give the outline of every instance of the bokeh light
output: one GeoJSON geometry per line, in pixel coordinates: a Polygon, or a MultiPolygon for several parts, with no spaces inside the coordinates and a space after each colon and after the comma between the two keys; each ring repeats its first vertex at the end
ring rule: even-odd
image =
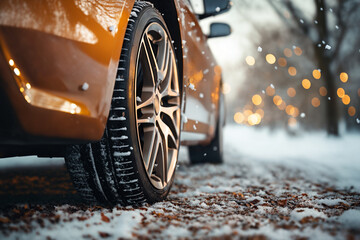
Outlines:
{"type": "Polygon", "coordinates": [[[323,86],[319,88],[319,94],[322,96],[326,96],[327,94],[327,89],[323,86]]]}
{"type": "Polygon", "coordinates": [[[342,72],[341,74],[340,72],[340,80],[345,83],[348,81],[348,74],[346,72],[342,72]]]}
{"type": "Polygon", "coordinates": [[[275,105],[279,106],[282,102],[282,98],[279,96],[277,95],[273,97],[273,101],[275,105]]]}
{"type": "Polygon", "coordinates": [[[298,117],[300,113],[299,109],[296,107],[292,108],[294,109],[294,113],[291,115],[294,117],[298,117]]]}
{"type": "Polygon", "coordinates": [[[295,112],[295,108],[291,105],[287,105],[285,110],[288,115],[292,116],[295,112]]]}
{"type": "Polygon", "coordinates": [[[302,53],[302,49],[299,47],[295,47],[294,49],[294,53],[298,56],[300,56],[302,53]]]}
{"type": "Polygon", "coordinates": [[[350,102],[351,100],[349,95],[345,95],[342,97],[342,101],[344,105],[346,105],[350,104],[350,102]]]}
{"type": "Polygon", "coordinates": [[[248,109],[244,111],[244,114],[246,118],[252,114],[254,113],[250,110],[248,109]]]}
{"type": "Polygon", "coordinates": [[[291,49],[287,48],[285,48],[284,51],[284,55],[289,58],[292,56],[292,52],[291,49]]]}
{"type": "Polygon", "coordinates": [[[281,104],[277,105],[278,109],[281,110],[285,110],[286,108],[286,102],[285,101],[281,101],[281,104]]]}
{"type": "Polygon", "coordinates": [[[256,113],[253,114],[251,114],[248,118],[248,122],[250,126],[251,124],[251,126],[260,124],[261,120],[261,118],[260,114],[256,113]]]}
{"type": "Polygon", "coordinates": [[[243,113],[239,112],[238,112],[234,114],[234,121],[239,124],[243,123],[245,119],[245,117],[243,113]]]}
{"type": "Polygon", "coordinates": [[[316,97],[313,97],[311,101],[312,106],[316,108],[320,106],[320,99],[316,97]]]}
{"type": "Polygon", "coordinates": [[[276,61],[276,57],[272,54],[267,54],[266,57],[266,61],[270,64],[274,64],[276,61]]]}
{"type": "Polygon", "coordinates": [[[249,66],[253,66],[255,63],[255,58],[252,56],[247,56],[245,60],[246,60],[246,62],[249,66]]]}
{"type": "Polygon", "coordinates": [[[337,94],[339,98],[343,98],[345,94],[345,90],[342,88],[338,88],[337,90],[337,94]]]}
{"type": "Polygon", "coordinates": [[[289,89],[288,87],[287,93],[289,97],[295,97],[296,93],[296,90],[294,88],[290,87],[289,89]]]}
{"type": "Polygon", "coordinates": [[[260,105],[262,102],[262,97],[259,95],[257,94],[252,97],[252,101],[254,105],[260,105]]]}
{"type": "Polygon", "coordinates": [[[266,89],[266,94],[269,96],[273,96],[275,93],[275,89],[270,86],[269,85],[266,89]]]}
{"type": "Polygon", "coordinates": [[[278,59],[278,62],[279,66],[284,67],[287,65],[287,60],[284,58],[282,57],[278,59]]]}
{"type": "Polygon", "coordinates": [[[356,110],[355,107],[351,106],[348,108],[348,113],[350,117],[351,115],[351,117],[355,115],[356,114],[356,110]]]}
{"type": "Polygon", "coordinates": [[[294,76],[297,74],[297,71],[295,67],[289,67],[288,70],[289,75],[294,76]]]}
{"type": "Polygon", "coordinates": [[[312,73],[313,77],[313,78],[318,79],[322,78],[321,77],[321,72],[317,69],[315,69],[315,71],[314,69],[312,73]]]}
{"type": "Polygon", "coordinates": [[[304,89],[309,89],[311,87],[311,83],[310,80],[306,79],[303,79],[302,81],[302,85],[304,89]]]}

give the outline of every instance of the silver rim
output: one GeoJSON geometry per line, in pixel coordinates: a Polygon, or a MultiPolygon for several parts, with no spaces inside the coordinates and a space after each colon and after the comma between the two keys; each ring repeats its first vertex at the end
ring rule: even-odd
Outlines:
{"type": "Polygon", "coordinates": [[[142,36],[137,58],[135,86],[136,100],[135,98],[136,121],[138,140],[145,169],[150,180],[153,186],[159,189],[163,189],[169,183],[175,170],[179,145],[180,121],[180,96],[176,62],[172,45],[165,29],[159,23],[151,23],[145,30],[142,36]]]}

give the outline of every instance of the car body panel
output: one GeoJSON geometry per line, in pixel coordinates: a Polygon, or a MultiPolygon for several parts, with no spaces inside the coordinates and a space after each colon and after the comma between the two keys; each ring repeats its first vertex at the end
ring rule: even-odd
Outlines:
{"type": "Polygon", "coordinates": [[[2,54],[0,62],[1,68],[1,77],[4,87],[23,129],[30,134],[40,136],[76,139],[97,140],[102,137],[107,120],[116,72],[123,39],[128,21],[134,1],[101,1],[97,3],[81,1],[51,1],[45,0],[39,1],[23,0],[19,1],[5,0],[0,3],[1,14],[0,19],[0,38],[2,54]],[[81,88],[85,82],[89,89],[84,92],[81,88]]]}
{"type": "Polygon", "coordinates": [[[184,117],[184,126],[182,134],[182,144],[186,145],[197,144],[203,141],[207,141],[212,138],[215,128],[216,116],[218,105],[218,98],[220,89],[221,71],[214,58],[207,43],[207,38],[203,33],[196,16],[193,12],[189,2],[186,0],[184,1],[176,1],[179,19],[183,50],[184,78],[186,97],[186,103],[184,117]]]}
{"type": "MultiPolygon", "coordinates": [[[[119,58],[126,28],[135,0],[109,1],[89,1],[43,0],[39,1],[25,0],[1,0],[0,5],[0,86],[9,100],[18,121],[26,135],[44,137],[46,143],[47,138],[66,140],[54,142],[71,144],[76,140],[95,141],[102,137],[107,121],[115,78],[119,58]]],[[[184,123],[182,137],[182,144],[196,144],[208,141],[213,137],[217,115],[221,76],[221,69],[216,63],[200,27],[198,21],[187,0],[173,0],[178,16],[170,16],[178,19],[181,39],[172,39],[181,42],[183,56],[182,63],[183,82],[185,89],[184,123]]],[[[0,127],[0,144],[45,144],[39,140],[32,142],[25,136],[10,133],[0,127]]]]}

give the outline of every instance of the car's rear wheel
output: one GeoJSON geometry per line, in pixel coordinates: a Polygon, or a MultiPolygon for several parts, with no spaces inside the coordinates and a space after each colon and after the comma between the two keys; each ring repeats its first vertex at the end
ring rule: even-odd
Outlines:
{"type": "Polygon", "coordinates": [[[86,200],[91,202],[120,203],[125,205],[145,202],[154,202],[163,200],[167,195],[173,182],[177,161],[180,142],[181,104],[179,78],[174,49],[165,23],[159,12],[146,2],[136,2],[129,20],[119,63],[108,122],[103,138],[99,142],[69,147],[66,156],[66,162],[76,188],[86,200]]]}
{"type": "Polygon", "coordinates": [[[219,164],[223,162],[223,127],[225,123],[225,105],[223,93],[220,92],[219,100],[219,104],[218,119],[216,126],[214,138],[212,139],[210,143],[203,145],[189,146],[188,150],[189,154],[190,162],[194,164],[208,163],[219,164]]]}

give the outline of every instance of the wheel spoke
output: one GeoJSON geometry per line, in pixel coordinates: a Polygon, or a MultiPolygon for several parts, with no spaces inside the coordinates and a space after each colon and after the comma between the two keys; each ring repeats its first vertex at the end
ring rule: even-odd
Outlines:
{"type": "Polygon", "coordinates": [[[158,67],[155,54],[149,38],[147,34],[144,34],[143,40],[142,41],[142,45],[146,56],[146,60],[148,64],[150,72],[152,79],[152,83],[155,87],[157,80],[158,67]]]}
{"type": "Polygon", "coordinates": [[[153,124],[155,123],[154,116],[148,117],[147,118],[145,114],[142,118],[137,119],[138,124],[145,124],[143,123],[153,124]]]}
{"type": "Polygon", "coordinates": [[[146,159],[145,164],[148,173],[151,177],[151,175],[153,171],[157,156],[158,156],[158,151],[160,146],[159,143],[159,137],[160,137],[157,129],[155,128],[152,139],[150,145],[148,155],[146,159]]]}
{"type": "Polygon", "coordinates": [[[139,100],[140,104],[137,105],[137,110],[147,107],[152,106],[154,101],[154,95],[151,96],[151,97],[146,100],[141,102],[139,100]]]}
{"type": "Polygon", "coordinates": [[[162,183],[164,184],[162,185],[166,185],[167,181],[168,171],[168,145],[165,136],[162,136],[162,140],[160,146],[161,146],[162,154],[162,161],[158,163],[160,170],[159,168],[162,183]]]}
{"type": "Polygon", "coordinates": [[[167,146],[170,142],[171,146],[175,146],[175,149],[177,149],[177,143],[178,133],[176,133],[176,137],[169,126],[161,120],[159,122],[158,120],[159,126],[159,130],[162,134],[163,137],[166,144],[167,146]]]}
{"type": "Polygon", "coordinates": [[[161,81],[165,80],[168,75],[170,72],[169,70],[168,72],[169,66],[170,64],[171,66],[171,59],[172,61],[171,55],[172,53],[170,49],[170,44],[168,40],[166,39],[163,44],[164,44],[164,48],[161,55],[162,55],[160,61],[162,63],[158,64],[159,68],[159,72],[158,74],[159,78],[161,81]]]}

